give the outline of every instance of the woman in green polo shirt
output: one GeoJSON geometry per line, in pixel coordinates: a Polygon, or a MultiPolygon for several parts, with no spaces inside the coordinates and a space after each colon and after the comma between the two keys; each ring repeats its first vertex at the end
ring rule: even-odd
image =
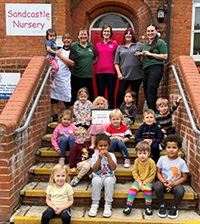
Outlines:
{"type": "Polygon", "coordinates": [[[89,37],[88,31],[84,28],[80,28],[78,32],[78,41],[73,43],[72,43],[71,47],[76,50],[78,54],[78,58],[75,65],[72,69],[71,72],[72,76],[71,76],[72,96],[72,101],[70,102],[74,103],[75,102],[77,97],[77,93],[80,88],[85,87],[88,89],[89,93],[89,100],[92,102],[94,100],[93,85],[92,81],[93,71],[93,64],[95,49],[92,43],[88,41],[88,37],[89,37]]]}
{"type": "Polygon", "coordinates": [[[164,62],[167,58],[168,57],[167,50],[167,45],[157,34],[157,28],[155,25],[151,24],[147,26],[146,34],[147,32],[148,40],[147,42],[143,47],[142,53],[140,54],[144,56],[143,65],[144,72],[143,81],[144,92],[147,103],[147,106],[152,109],[156,112],[156,108],[157,92],[159,85],[160,82],[162,78],[164,69],[164,62]]]}

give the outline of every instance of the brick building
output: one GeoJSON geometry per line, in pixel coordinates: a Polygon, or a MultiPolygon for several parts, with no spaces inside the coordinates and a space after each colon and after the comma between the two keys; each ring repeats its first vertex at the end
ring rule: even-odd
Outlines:
{"type": "MultiPolygon", "coordinates": [[[[24,108],[28,107],[30,103],[29,96],[35,96],[34,88],[37,88],[41,78],[46,70],[46,66],[44,57],[45,53],[44,45],[45,41],[45,36],[13,35],[7,35],[6,20],[6,4],[34,4],[51,4],[52,10],[52,27],[56,29],[58,36],[62,36],[64,31],[70,31],[75,42],[77,31],[80,27],[85,27],[90,31],[92,41],[96,41],[96,35],[103,23],[110,22],[117,36],[128,26],[133,27],[139,40],[143,43],[146,39],[145,34],[146,26],[151,23],[156,24],[158,28],[162,33],[162,38],[167,42],[169,51],[169,58],[167,63],[165,76],[161,84],[160,93],[165,96],[169,96],[170,100],[173,101],[173,95],[179,93],[173,76],[168,74],[170,64],[175,64],[182,74],[186,84],[185,88],[189,95],[188,97],[198,128],[199,124],[200,107],[199,102],[200,93],[198,89],[200,84],[194,85],[200,81],[196,76],[194,82],[190,82],[187,78],[198,74],[197,70],[193,69],[195,65],[192,59],[198,64],[199,59],[200,45],[199,38],[200,32],[200,0],[117,0],[113,1],[107,0],[22,0],[13,1],[3,0],[0,3],[0,15],[1,23],[0,32],[1,36],[0,41],[0,72],[13,71],[13,65],[17,70],[24,71],[30,60],[29,69],[30,73],[34,73],[32,77],[28,77],[28,82],[33,82],[30,86],[26,84],[13,102],[13,104],[6,112],[2,109],[8,105],[6,100],[0,100],[0,111],[3,111],[0,118],[0,162],[0,220],[8,220],[14,207],[19,203],[19,192],[22,186],[27,180],[27,170],[34,162],[34,148],[39,147],[38,136],[41,138],[44,131],[41,127],[50,118],[43,112],[51,109],[43,106],[48,102],[48,88],[46,89],[41,102],[40,108],[36,111],[41,120],[33,117],[32,132],[27,132],[25,136],[19,136],[27,138],[27,145],[21,144],[15,146],[13,132],[22,122],[26,112],[24,108]],[[162,22],[158,22],[158,9],[164,10],[164,17],[162,22]],[[35,123],[44,122],[35,129],[35,123]],[[22,94],[25,99],[21,105],[22,94]],[[26,153],[21,152],[26,149],[26,153]],[[33,137],[30,142],[31,135],[33,137]],[[193,94],[195,88],[195,95],[193,94]]],[[[192,132],[185,110],[181,109],[183,114],[175,116],[175,121],[180,135],[185,138],[184,145],[187,149],[189,147],[191,151],[187,151],[186,160],[190,169],[192,177],[192,185],[196,191],[200,194],[200,177],[199,172],[200,168],[199,137],[192,132]],[[183,130],[180,124],[184,126],[183,130]]]]}

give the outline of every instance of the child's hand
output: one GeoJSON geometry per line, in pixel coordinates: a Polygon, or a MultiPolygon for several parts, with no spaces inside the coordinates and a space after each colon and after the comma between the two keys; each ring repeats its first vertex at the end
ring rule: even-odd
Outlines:
{"type": "Polygon", "coordinates": [[[87,117],[85,120],[89,122],[92,120],[92,117],[87,117]]]}
{"type": "Polygon", "coordinates": [[[178,94],[177,102],[180,103],[180,102],[182,99],[183,98],[179,95],[178,94]]]}
{"type": "Polygon", "coordinates": [[[139,185],[139,189],[141,189],[143,191],[144,186],[142,182],[140,180],[139,185]]]}
{"type": "Polygon", "coordinates": [[[105,150],[101,150],[99,153],[99,158],[102,159],[103,157],[104,156],[105,156],[106,151],[105,150]]]}
{"type": "Polygon", "coordinates": [[[72,173],[75,173],[77,170],[77,168],[75,167],[70,169],[72,173]]]}
{"type": "Polygon", "coordinates": [[[60,213],[64,210],[62,208],[58,208],[56,212],[55,213],[55,214],[60,215],[60,213]]]}
{"type": "Polygon", "coordinates": [[[78,120],[82,120],[82,117],[80,116],[77,117],[78,120]]]}
{"type": "Polygon", "coordinates": [[[144,139],[144,141],[146,141],[151,147],[152,141],[153,143],[152,139],[144,139]]]}
{"type": "Polygon", "coordinates": [[[165,134],[166,134],[166,130],[165,129],[161,129],[161,131],[165,134]]]}
{"type": "Polygon", "coordinates": [[[129,115],[129,111],[126,109],[125,108],[125,112],[128,116],[129,115]]]}
{"type": "Polygon", "coordinates": [[[59,148],[57,151],[59,154],[60,156],[61,151],[59,148]]]}

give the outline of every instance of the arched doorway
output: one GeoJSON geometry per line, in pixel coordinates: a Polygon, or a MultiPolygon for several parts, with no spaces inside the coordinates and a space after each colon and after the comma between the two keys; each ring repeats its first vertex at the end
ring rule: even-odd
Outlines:
{"type": "MultiPolygon", "coordinates": [[[[118,43],[120,45],[122,42],[124,30],[125,30],[129,27],[131,27],[134,31],[134,27],[131,21],[125,16],[119,13],[111,12],[113,13],[108,13],[102,14],[94,19],[90,26],[89,30],[90,34],[90,40],[94,45],[95,46],[97,42],[101,41],[102,39],[100,35],[101,29],[104,24],[110,25],[112,27],[113,31],[113,35],[112,39],[118,43]]],[[[97,95],[97,91],[95,77],[95,73],[93,77],[94,92],[95,98],[97,95]]],[[[118,87],[118,81],[115,90],[115,97],[118,87]]],[[[107,98],[107,93],[105,93],[105,97],[107,98]]],[[[94,74],[95,72],[95,65],[94,67],[94,74]]]]}

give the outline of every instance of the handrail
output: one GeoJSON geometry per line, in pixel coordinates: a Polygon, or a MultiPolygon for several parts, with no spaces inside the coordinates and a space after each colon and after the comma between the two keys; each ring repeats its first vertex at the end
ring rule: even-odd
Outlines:
{"type": "Polygon", "coordinates": [[[174,65],[170,65],[169,68],[171,68],[173,72],[178,86],[183,102],[186,109],[187,114],[189,118],[189,120],[191,124],[193,131],[199,136],[200,136],[200,132],[197,128],[196,126],[193,118],[188,104],[186,98],[181,84],[176,70],[174,65]]]}
{"type": "Polygon", "coordinates": [[[21,127],[17,129],[14,131],[14,135],[16,135],[22,132],[27,129],[27,128],[29,125],[34,112],[38,103],[44,88],[49,76],[51,71],[53,67],[51,66],[50,66],[45,76],[41,86],[39,90],[35,100],[33,104],[29,114],[27,118],[26,119],[25,124],[21,127]]]}

